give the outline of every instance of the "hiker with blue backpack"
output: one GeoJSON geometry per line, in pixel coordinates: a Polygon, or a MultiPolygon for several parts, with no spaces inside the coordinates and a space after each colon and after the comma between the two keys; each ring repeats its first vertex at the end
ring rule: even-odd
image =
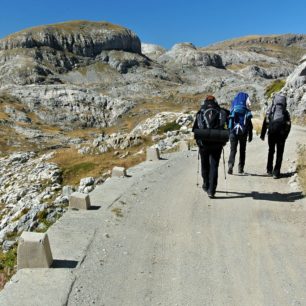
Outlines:
{"type": "Polygon", "coordinates": [[[239,143],[239,156],[238,173],[243,175],[244,170],[246,155],[246,151],[247,139],[250,143],[252,141],[253,135],[252,114],[250,109],[251,105],[250,99],[248,94],[243,92],[239,92],[236,96],[232,102],[230,110],[229,122],[230,136],[230,154],[228,162],[228,174],[233,174],[233,168],[235,163],[235,159],[237,148],[239,143]]]}
{"type": "Polygon", "coordinates": [[[203,184],[202,186],[203,190],[207,192],[209,198],[214,198],[215,196],[218,180],[218,168],[222,150],[229,138],[228,127],[228,117],[229,111],[226,110],[220,107],[214,96],[207,96],[199,111],[197,112],[195,121],[193,127],[194,137],[199,148],[199,154],[201,158],[201,172],[203,180],[203,184]]]}
{"type": "Polygon", "coordinates": [[[262,127],[261,132],[260,138],[264,141],[266,132],[268,129],[268,143],[269,147],[267,165],[266,169],[268,175],[276,179],[280,177],[280,173],[283,156],[284,149],[286,140],[289,134],[291,128],[291,124],[290,115],[286,108],[287,106],[286,97],[282,94],[278,93],[274,95],[272,103],[268,109],[265,116],[262,127]],[[273,164],[275,149],[275,147],[277,151],[276,155],[276,159],[274,169],[273,164]]]}

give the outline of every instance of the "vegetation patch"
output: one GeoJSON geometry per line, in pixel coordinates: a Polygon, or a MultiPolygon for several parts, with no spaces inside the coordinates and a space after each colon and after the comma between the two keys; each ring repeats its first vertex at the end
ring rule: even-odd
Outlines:
{"type": "Polygon", "coordinates": [[[285,84],[285,80],[276,80],[267,87],[265,92],[265,96],[268,98],[270,98],[273,94],[274,93],[278,92],[283,88],[285,84]]]}
{"type": "Polygon", "coordinates": [[[298,158],[297,171],[299,179],[299,182],[305,196],[306,192],[306,147],[305,145],[301,147],[300,146],[298,153],[298,158]]]}
{"type": "Polygon", "coordinates": [[[159,135],[160,134],[166,133],[170,131],[175,131],[180,129],[182,127],[177,123],[175,122],[177,121],[171,121],[173,122],[169,122],[164,125],[160,126],[157,131],[159,135]]]}
{"type": "Polygon", "coordinates": [[[0,290],[4,287],[5,283],[9,280],[16,271],[17,259],[17,247],[16,247],[6,252],[0,252],[0,290]]]}
{"type": "Polygon", "coordinates": [[[119,154],[115,156],[113,151],[101,154],[87,155],[82,155],[77,152],[77,150],[69,148],[70,149],[62,149],[57,151],[54,158],[50,161],[59,165],[59,166],[63,171],[63,185],[78,185],[81,178],[87,177],[91,176],[96,178],[101,176],[102,174],[111,169],[115,166],[125,167],[126,169],[139,163],[145,160],[145,153],[137,154],[133,154],[144,148],[142,146],[136,146],[129,149],[129,153],[127,157],[123,159],[120,158],[121,154],[126,153],[126,151],[118,150],[119,154]]]}

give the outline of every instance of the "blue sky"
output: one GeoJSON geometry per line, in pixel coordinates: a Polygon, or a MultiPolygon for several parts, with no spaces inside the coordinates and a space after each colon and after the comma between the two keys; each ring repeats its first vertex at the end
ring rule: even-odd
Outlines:
{"type": "Polygon", "coordinates": [[[81,20],[106,21],[127,27],[134,31],[140,38],[142,42],[153,43],[168,48],[179,42],[191,42],[197,46],[206,46],[212,43],[232,38],[255,34],[280,34],[289,33],[306,34],[306,0],[300,0],[212,0],[208,1],[204,0],[177,0],[173,1],[161,0],[133,0],[29,0],[2,0],[0,14],[0,38],[29,27],[45,24],[49,24],[71,20],[81,20]]]}

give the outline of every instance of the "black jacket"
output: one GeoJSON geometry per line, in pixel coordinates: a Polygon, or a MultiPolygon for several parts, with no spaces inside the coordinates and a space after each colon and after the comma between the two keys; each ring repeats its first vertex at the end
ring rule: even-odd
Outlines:
{"type": "MultiPolygon", "coordinates": [[[[282,139],[286,139],[288,136],[290,132],[291,128],[291,121],[289,112],[286,110],[284,114],[284,120],[285,122],[284,127],[274,136],[282,139]]],[[[265,136],[266,133],[269,128],[269,120],[267,115],[266,115],[263,121],[262,125],[260,138],[263,140],[264,140],[265,136]]],[[[269,130],[268,132],[269,135],[269,130]]]]}

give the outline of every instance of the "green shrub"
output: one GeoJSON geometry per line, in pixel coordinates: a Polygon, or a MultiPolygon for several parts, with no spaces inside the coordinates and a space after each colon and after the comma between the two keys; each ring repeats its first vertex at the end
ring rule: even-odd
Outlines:
{"type": "Polygon", "coordinates": [[[269,98],[271,97],[273,93],[279,92],[284,86],[285,84],[285,80],[277,80],[275,81],[269,85],[266,89],[265,94],[266,97],[269,98]]]}
{"type": "Polygon", "coordinates": [[[0,269],[1,273],[5,268],[11,268],[13,269],[16,264],[17,258],[17,247],[16,247],[5,253],[1,252],[0,253],[0,269]]]}
{"type": "Polygon", "coordinates": [[[159,135],[160,134],[167,133],[169,131],[173,131],[178,130],[182,127],[179,124],[174,121],[170,122],[169,122],[164,125],[160,126],[157,131],[159,135]]]}

